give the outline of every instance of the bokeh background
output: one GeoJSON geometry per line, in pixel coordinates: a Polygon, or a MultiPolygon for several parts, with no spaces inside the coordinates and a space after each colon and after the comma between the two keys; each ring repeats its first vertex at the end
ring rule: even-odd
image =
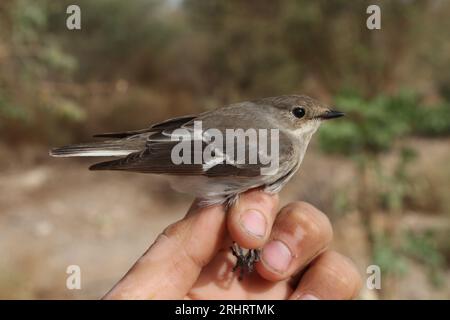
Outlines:
{"type": "Polygon", "coordinates": [[[107,1],[1,0],[0,8],[0,298],[99,298],[123,275],[163,228],[183,215],[192,198],[172,192],[163,177],[119,172],[88,172],[89,159],[51,159],[48,154],[49,147],[90,140],[91,134],[141,128],[169,117],[204,111],[227,103],[281,94],[304,93],[336,106],[348,114],[345,119],[324,125],[315,136],[300,171],[281,193],[282,202],[301,200],[309,201],[329,215],[335,229],[334,248],[351,257],[365,276],[367,265],[378,264],[382,271],[382,290],[361,290],[361,299],[450,299],[450,1],[357,1],[183,0],[111,0],[107,1]],[[82,290],[66,290],[66,267],[72,264],[80,265],[82,272],[82,290]],[[69,31],[66,27],[66,9],[69,4],[80,5],[82,31],[69,31]],[[368,31],[366,9],[369,4],[379,4],[381,8],[381,30],[368,31]]]}

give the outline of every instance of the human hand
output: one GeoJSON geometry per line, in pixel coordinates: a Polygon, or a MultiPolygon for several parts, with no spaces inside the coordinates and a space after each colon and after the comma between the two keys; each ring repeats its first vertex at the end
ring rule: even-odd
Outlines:
{"type": "Polygon", "coordinates": [[[239,200],[226,215],[225,207],[217,205],[200,209],[195,201],[184,218],[168,227],[128,272],[104,298],[109,299],[351,299],[357,296],[361,283],[360,276],[352,262],[348,258],[327,249],[332,237],[332,227],[326,215],[307,203],[301,202],[290,203],[278,212],[278,196],[267,194],[259,190],[252,190],[240,196],[239,200]],[[256,265],[256,270],[239,281],[236,273],[230,272],[236,262],[230,251],[232,239],[243,248],[262,248],[261,259],[256,265]]]}

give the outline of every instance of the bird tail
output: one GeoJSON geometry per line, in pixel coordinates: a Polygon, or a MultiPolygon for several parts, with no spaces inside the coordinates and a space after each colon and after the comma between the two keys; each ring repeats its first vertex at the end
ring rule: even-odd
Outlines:
{"type": "Polygon", "coordinates": [[[49,153],[51,156],[58,157],[81,157],[85,156],[90,157],[98,157],[121,156],[125,156],[129,154],[140,150],[137,145],[127,143],[122,140],[109,140],[111,141],[106,141],[90,143],[70,145],[52,149],[49,153]]]}

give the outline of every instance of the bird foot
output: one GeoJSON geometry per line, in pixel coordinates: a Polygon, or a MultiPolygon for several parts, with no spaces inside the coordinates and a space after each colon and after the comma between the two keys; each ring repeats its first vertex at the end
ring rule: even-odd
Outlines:
{"type": "Polygon", "coordinates": [[[260,259],[260,249],[249,249],[244,251],[244,249],[240,247],[233,241],[233,245],[229,248],[232,250],[232,254],[237,258],[236,263],[232,270],[234,273],[239,268],[239,273],[238,280],[240,281],[243,279],[244,275],[253,272],[254,268],[254,264],[260,259]]]}

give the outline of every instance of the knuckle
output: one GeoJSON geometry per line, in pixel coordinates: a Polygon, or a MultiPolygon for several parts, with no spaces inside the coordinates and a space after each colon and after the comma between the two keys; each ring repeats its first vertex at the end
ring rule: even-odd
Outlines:
{"type": "Polygon", "coordinates": [[[327,251],[320,256],[318,263],[329,276],[338,281],[352,294],[350,295],[355,295],[360,289],[362,285],[362,278],[356,266],[351,259],[337,252],[333,251],[327,251]]]}
{"type": "Polygon", "coordinates": [[[266,209],[262,211],[270,211],[276,206],[278,199],[278,195],[271,195],[261,190],[257,189],[258,190],[252,190],[248,192],[243,195],[241,200],[244,202],[248,203],[257,204],[257,206],[266,209]]]}
{"type": "Polygon", "coordinates": [[[181,233],[183,226],[183,224],[179,221],[168,226],[163,230],[162,234],[166,236],[167,238],[172,239],[177,239],[181,233]]]}
{"type": "Polygon", "coordinates": [[[318,239],[320,239],[327,244],[331,242],[333,235],[333,230],[330,222],[327,216],[322,212],[310,204],[302,201],[297,201],[299,202],[294,202],[288,205],[282,210],[284,213],[286,219],[293,220],[295,224],[300,225],[305,232],[311,237],[318,239]]]}
{"type": "MultiPolygon", "coordinates": [[[[165,236],[168,241],[175,247],[179,257],[183,257],[187,259],[181,259],[180,261],[189,261],[194,265],[198,267],[202,267],[206,264],[206,260],[192,250],[192,246],[187,246],[186,243],[192,244],[192,240],[190,236],[189,232],[185,232],[186,225],[182,220],[169,226],[163,231],[162,236],[165,236]]],[[[175,259],[175,264],[179,262],[178,260],[175,259]]],[[[178,267],[176,264],[174,267],[178,267]]]]}

